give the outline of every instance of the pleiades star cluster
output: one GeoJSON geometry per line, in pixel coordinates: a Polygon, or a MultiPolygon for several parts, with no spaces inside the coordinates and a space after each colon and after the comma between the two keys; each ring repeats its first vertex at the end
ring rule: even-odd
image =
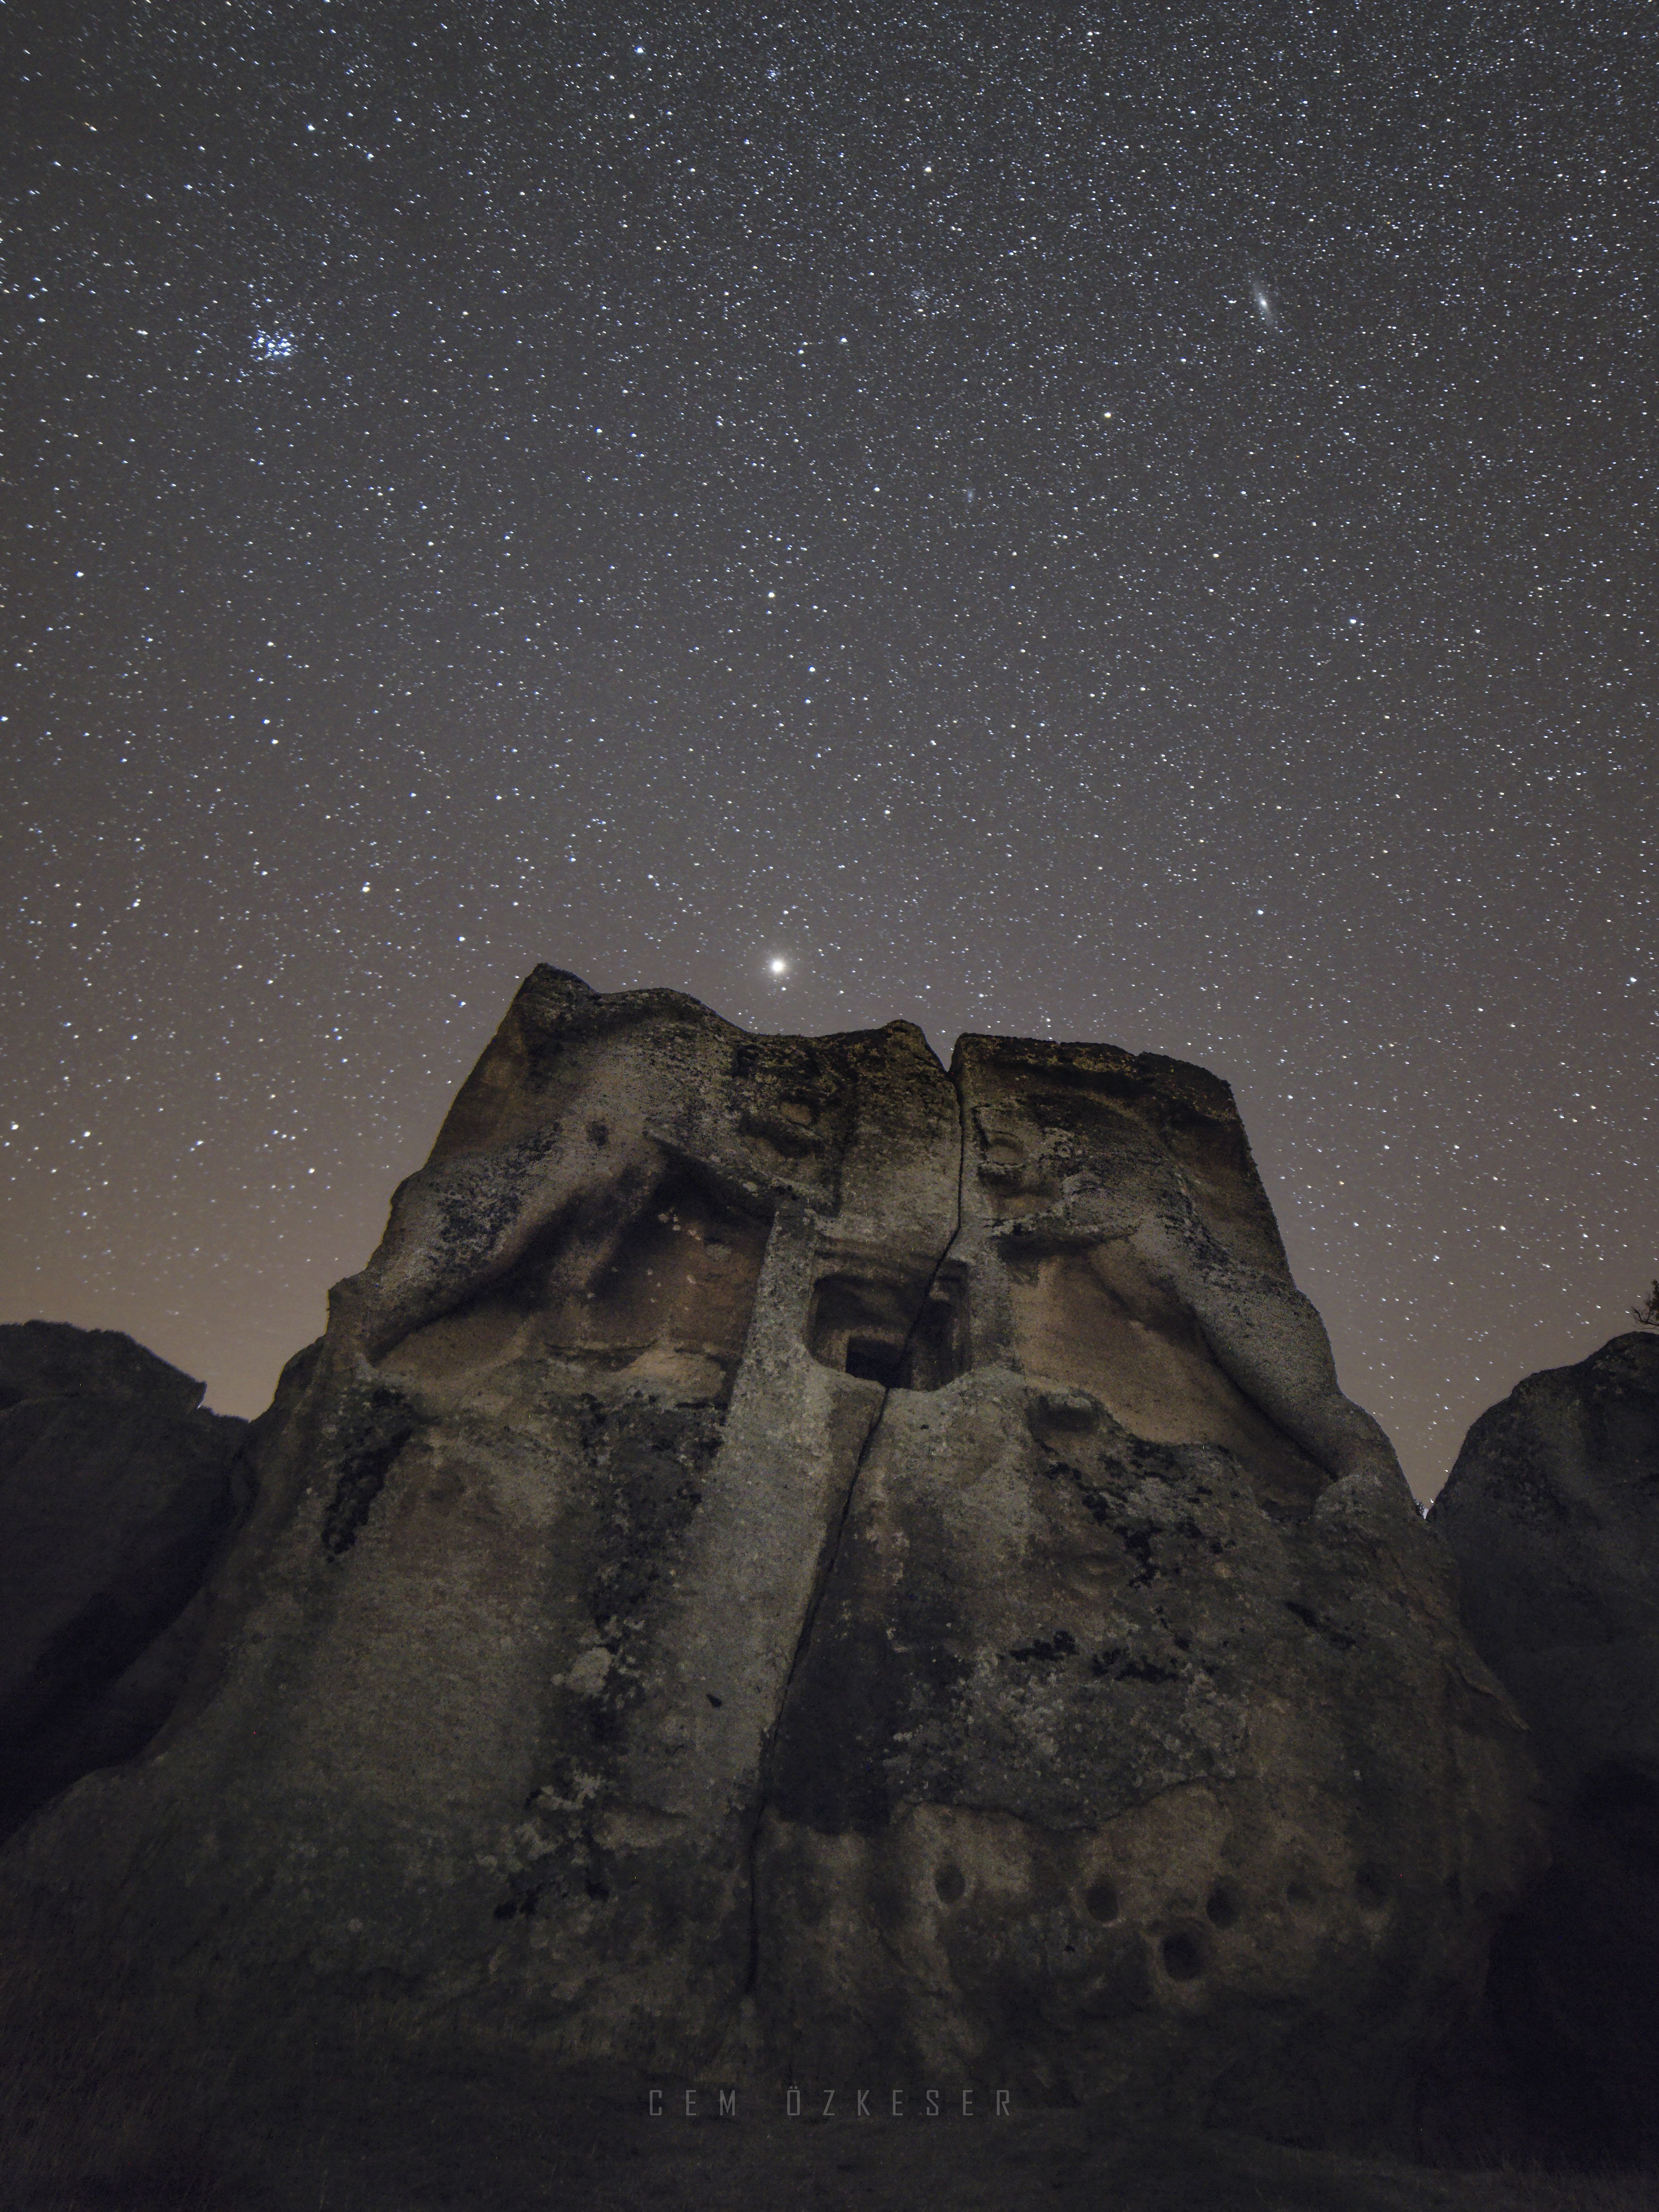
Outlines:
{"type": "Polygon", "coordinates": [[[0,1311],[126,1328],[250,1413],[356,1266],[523,972],[547,959],[605,988],[669,984],[754,1027],[812,1031],[915,1019],[943,1052],[963,1029],[1110,1041],[1199,1060],[1234,1082],[1300,1280],[1328,1318],[1346,1388],[1383,1419],[1425,1495],[1440,1482],[1468,1420],[1528,1370],[1583,1356],[1658,1273],[1653,780],[1659,18],[1644,4],[743,7],[321,0],[185,6],[6,7],[6,398],[4,1261],[0,1311]]]}

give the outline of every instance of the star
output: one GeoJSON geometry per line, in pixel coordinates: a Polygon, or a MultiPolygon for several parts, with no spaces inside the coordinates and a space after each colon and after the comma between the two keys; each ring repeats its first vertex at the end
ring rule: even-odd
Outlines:
{"type": "Polygon", "coordinates": [[[1194,41],[1156,9],[1133,40],[1030,38],[1016,9],[902,12],[858,68],[831,9],[777,14],[763,51],[732,0],[669,13],[659,43],[593,11],[549,10],[532,67],[479,20],[412,0],[382,48],[349,10],[241,10],[231,44],[190,11],[144,10],[88,65],[112,113],[143,113],[158,80],[193,88],[167,144],[64,128],[88,92],[66,45],[19,84],[32,149],[17,301],[40,418],[15,523],[30,578],[4,614],[15,1096],[33,1103],[0,1145],[6,1231],[0,1311],[129,1328],[249,1414],[380,1234],[386,1205],[527,971],[544,960],[607,989],[684,989],[744,1027],[817,1033],[915,1019],[944,1055],[960,1030],[1103,1040],[1210,1066],[1232,1083],[1297,1276],[1328,1324],[1346,1388],[1388,1427],[1426,1495],[1476,1415],[1519,1375],[1594,1351],[1654,1273],[1650,720],[1659,659],[1649,604],[1659,437],[1639,376],[1645,58],[1607,40],[1587,63],[1547,10],[1524,53],[1489,10],[1400,68],[1410,12],[1385,0],[1334,100],[1312,94],[1313,32],[1266,79],[1247,27],[1194,41]],[[1498,268],[1550,310],[1493,321],[1498,268]],[[1528,127],[1490,134],[1494,96],[1528,127]]]}

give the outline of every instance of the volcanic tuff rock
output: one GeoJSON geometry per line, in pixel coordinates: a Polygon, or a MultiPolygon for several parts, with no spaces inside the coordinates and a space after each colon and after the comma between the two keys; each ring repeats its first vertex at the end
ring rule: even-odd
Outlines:
{"type": "Polygon", "coordinates": [[[1463,1613],[1473,1638],[1530,1723],[1549,1810],[1555,1862],[1504,1930],[1494,1957],[1491,2004],[1528,2103],[1563,2148],[1607,2156],[1659,2150],[1659,1337],[1633,1333],[1616,1338],[1581,1364],[1533,1375],[1474,1424],[1431,1517],[1456,1555],[1463,1577],[1463,1613]]]}
{"type": "Polygon", "coordinates": [[[1424,2055],[1474,1998],[1492,1917],[1534,1864],[1522,1728],[1457,1624],[1449,1561],[1420,1522],[1381,1431],[1340,1395],[1318,1316],[1295,1288],[1229,1091],[1197,1067],[1108,1048],[964,1037],[948,1077],[912,1026],[812,1040],[747,1036],[676,993],[595,994],[544,968],[523,986],[363,1273],[337,1288],[326,1336],[289,1366],[265,1437],[258,1504],[220,1583],[210,1644],[178,1718],[143,1765],[83,1781],[13,1852],[4,1886],[39,1926],[70,1924],[75,1895],[122,1896],[121,1913],[76,1923],[88,1955],[117,1942],[165,1966],[173,1989],[235,1978],[292,2012],[373,1992],[409,2028],[534,2042],[562,2057],[784,2080],[994,2082],[1055,2100],[1104,2097],[1330,2139],[1385,2125],[1424,2055]]]}
{"type": "Polygon", "coordinates": [[[136,1753],[165,1719],[193,1659],[204,1615],[197,1595],[205,1571],[246,1498],[234,1467],[248,1424],[198,1410],[204,1387],[118,1333],[36,1322],[0,1328],[0,1833],[85,1771],[136,1753]]]}

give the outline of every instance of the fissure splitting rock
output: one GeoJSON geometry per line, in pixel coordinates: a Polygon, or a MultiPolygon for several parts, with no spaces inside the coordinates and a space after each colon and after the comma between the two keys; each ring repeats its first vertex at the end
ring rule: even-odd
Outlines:
{"type": "Polygon", "coordinates": [[[264,1425],[259,1502],[216,1589],[210,1646],[173,1723],[144,1763],[87,1778],[19,1839],[3,1886],[38,1930],[68,1894],[121,1900],[99,1940],[147,1949],[173,1980],[226,1977],[295,2012],[371,1995],[406,2025],[537,2043],[564,2059],[792,2078],[994,2079],[1032,2097],[1112,2097],[1328,2140],[1385,2127],[1425,2055],[1475,1995],[1492,1917],[1535,1862],[1522,1728],[1458,1626],[1448,1567],[1374,1422],[1340,1396],[1318,1316],[1296,1291],[1229,1091],[1196,1067],[1107,1048],[964,1037],[948,1075],[913,1026],[813,1040],[747,1036],[678,994],[601,994],[545,968],[523,986],[363,1273],[336,1289],[326,1336],[292,1364],[264,1425]]]}

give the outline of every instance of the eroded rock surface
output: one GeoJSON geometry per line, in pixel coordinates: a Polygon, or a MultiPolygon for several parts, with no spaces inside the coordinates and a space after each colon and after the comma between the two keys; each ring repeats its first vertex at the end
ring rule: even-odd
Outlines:
{"type": "Polygon", "coordinates": [[[1565,2148],[1601,2155],[1652,2155],[1659,2148],[1659,1335],[1627,1333],[1579,1364],[1530,1376],[1474,1425],[1431,1516],[1462,1569],[1464,1617],[1475,1643],[1530,1723],[1547,1804],[1555,1862],[1502,1933],[1494,1962],[1491,2006],[1530,2112],[1565,2148]]]}
{"type": "Polygon", "coordinates": [[[204,1387],[120,1334],[36,1321],[0,1328],[0,1831],[9,1828],[88,1769],[129,1758],[153,1735],[175,1700],[200,1638],[199,1584],[246,1499],[234,1470],[248,1424],[198,1410],[204,1387]]]}
{"type": "Polygon", "coordinates": [[[106,1936],[162,1959],[173,1979],[242,1978],[289,2008],[374,1993],[404,2021],[668,2074],[1002,2081],[1059,2101],[1104,2097],[1328,2140],[1386,2127],[1423,2057],[1474,1996],[1492,1919],[1534,1863],[1522,1728],[1457,1624],[1449,1562],[1419,1522],[1382,1431],[1339,1393],[1319,1319],[1295,1289],[1229,1092],[1200,1069],[1109,1048],[963,1038],[948,1076],[913,1027],[811,1040],[750,1036],[671,992],[596,996],[572,977],[538,969],[471,1076],[366,1271],[336,1291],[326,1337],[290,1365],[268,1428],[258,1509],[219,1584],[209,1651],[158,1753],[137,1771],[91,1778],[30,1832],[5,1879],[43,1923],[68,1890],[124,1900],[106,1936]]]}
{"type": "Polygon", "coordinates": [[[966,1127],[960,1229],[932,1292],[957,1353],[947,1387],[892,1393],[874,1436],[781,1724],[762,1841],[759,1986],[775,2040],[804,2073],[825,2075],[848,2050],[927,2077],[986,2069],[1040,2097],[1085,2099],[1115,2089],[1135,2104],[1324,2136],[1383,2110],[1478,1975],[1492,1906],[1525,1865],[1524,1763],[1508,1701],[1458,1633],[1441,1559],[1419,1527],[1382,1432],[1339,1394],[1322,1325],[1295,1288],[1229,1091],[1202,1071],[1147,1054],[965,1037],[953,1066],[966,1127]]]}

